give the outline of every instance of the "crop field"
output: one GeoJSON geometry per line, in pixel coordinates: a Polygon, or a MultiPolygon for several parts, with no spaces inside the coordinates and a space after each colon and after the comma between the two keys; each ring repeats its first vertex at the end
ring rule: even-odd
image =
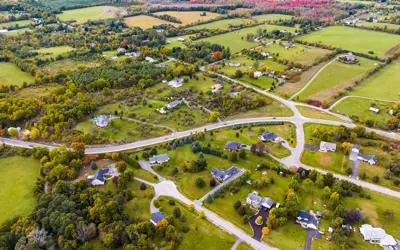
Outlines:
{"type": "Polygon", "coordinates": [[[236,18],[234,19],[226,19],[213,22],[205,24],[197,25],[186,29],[193,29],[197,30],[202,29],[225,29],[230,27],[231,26],[240,26],[241,24],[245,24],[252,23],[253,21],[249,19],[240,18],[236,18]]]}
{"type": "Polygon", "coordinates": [[[246,38],[247,34],[256,34],[257,30],[261,29],[265,29],[270,32],[276,29],[281,30],[285,29],[292,32],[296,29],[294,28],[281,26],[271,25],[259,25],[257,26],[243,29],[223,34],[202,39],[199,41],[206,41],[211,43],[220,44],[230,48],[232,52],[236,53],[244,49],[248,49],[256,46],[260,44],[252,41],[247,41],[246,38]]]}
{"type": "Polygon", "coordinates": [[[372,76],[355,88],[351,93],[351,95],[363,96],[364,97],[376,98],[386,100],[390,100],[394,101],[399,100],[400,88],[400,62],[393,62],[385,67],[378,73],[372,76]]]}
{"type": "Polygon", "coordinates": [[[0,62],[0,84],[13,85],[21,86],[24,82],[30,83],[34,81],[33,77],[27,73],[22,71],[15,65],[11,63],[5,62],[0,62]]]}
{"type": "Polygon", "coordinates": [[[27,158],[19,156],[15,156],[11,157],[0,159],[0,199],[2,202],[0,208],[0,223],[7,219],[10,219],[16,216],[26,216],[32,211],[36,203],[36,200],[33,194],[33,189],[35,185],[36,178],[39,177],[39,170],[40,166],[39,161],[37,161],[32,158],[27,158]]]}
{"type": "Polygon", "coordinates": [[[267,14],[263,15],[258,15],[251,17],[254,19],[259,22],[268,21],[272,21],[287,20],[292,18],[293,17],[289,15],[277,14],[267,14]]]}
{"type": "Polygon", "coordinates": [[[30,20],[20,20],[22,21],[17,21],[4,23],[0,23],[0,29],[6,29],[10,27],[14,27],[18,25],[19,27],[26,26],[32,23],[30,20]]]}
{"type": "Polygon", "coordinates": [[[311,99],[326,100],[333,96],[336,92],[352,84],[355,80],[359,80],[362,75],[369,70],[374,69],[376,62],[365,58],[358,57],[359,64],[346,64],[336,61],[327,66],[311,83],[299,96],[300,100],[312,97],[311,99]]]}
{"type": "Polygon", "coordinates": [[[97,7],[93,7],[78,9],[64,11],[62,14],[58,14],[57,17],[61,19],[59,20],[65,21],[69,21],[74,20],[79,23],[83,23],[89,20],[102,20],[107,19],[114,18],[115,14],[115,11],[119,10],[118,8],[109,6],[95,6],[97,7]]]}
{"type": "Polygon", "coordinates": [[[185,12],[179,11],[166,11],[162,12],[153,13],[156,15],[161,15],[166,14],[177,18],[182,21],[182,24],[174,24],[180,26],[199,22],[204,21],[215,18],[221,16],[221,14],[210,12],[205,12],[206,16],[201,16],[201,14],[205,13],[202,11],[189,11],[185,12]]]}
{"type": "Polygon", "coordinates": [[[174,23],[163,20],[150,16],[142,15],[138,15],[140,16],[136,16],[125,18],[124,20],[126,24],[130,27],[133,27],[137,26],[143,29],[147,29],[151,28],[156,25],[167,24],[176,25],[176,23],[174,23]]]}
{"type": "Polygon", "coordinates": [[[330,52],[328,50],[322,49],[315,47],[306,47],[300,44],[295,44],[295,47],[288,49],[284,47],[284,43],[282,44],[277,44],[275,43],[261,49],[263,52],[267,52],[279,59],[286,59],[303,65],[307,65],[311,64],[316,60],[321,57],[322,57],[330,52]]]}
{"type": "Polygon", "coordinates": [[[301,40],[314,43],[320,43],[326,45],[331,45],[338,48],[346,49],[352,51],[361,53],[368,54],[369,51],[373,51],[375,56],[381,57],[388,51],[400,43],[400,41],[397,35],[374,31],[360,29],[348,27],[340,26],[332,26],[309,34],[299,38],[301,40]]]}

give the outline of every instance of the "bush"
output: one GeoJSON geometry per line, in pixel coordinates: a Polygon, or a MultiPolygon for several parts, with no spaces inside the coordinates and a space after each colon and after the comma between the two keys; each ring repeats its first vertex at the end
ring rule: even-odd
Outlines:
{"type": "Polygon", "coordinates": [[[240,206],[238,209],[239,216],[240,214],[242,216],[246,214],[246,210],[244,206],[240,206]]]}
{"type": "Polygon", "coordinates": [[[348,169],[347,167],[346,173],[349,175],[351,175],[353,171],[351,167],[349,167],[348,169]]]}
{"type": "Polygon", "coordinates": [[[180,218],[182,214],[181,215],[181,211],[179,207],[175,207],[173,210],[173,215],[174,213],[175,218],[180,218]]]}
{"type": "Polygon", "coordinates": [[[175,201],[173,200],[169,200],[169,205],[173,205],[171,206],[175,205],[175,201]]]}
{"type": "Polygon", "coordinates": [[[188,226],[184,225],[182,228],[182,232],[184,233],[188,233],[189,231],[190,230],[188,226]]]}
{"type": "Polygon", "coordinates": [[[140,185],[140,190],[146,190],[147,188],[146,184],[142,182],[140,185]]]}
{"type": "Polygon", "coordinates": [[[183,213],[180,218],[181,223],[182,222],[186,222],[186,220],[187,220],[185,215],[183,213]]]}
{"type": "Polygon", "coordinates": [[[246,215],[245,214],[242,218],[243,224],[248,224],[249,222],[249,217],[246,215]]]}
{"type": "Polygon", "coordinates": [[[203,188],[205,185],[204,179],[200,177],[196,179],[195,183],[198,188],[203,188]]]}
{"type": "Polygon", "coordinates": [[[241,202],[242,201],[238,200],[234,203],[234,209],[237,210],[241,207],[241,202]]]}
{"type": "Polygon", "coordinates": [[[215,187],[216,186],[216,182],[215,179],[211,179],[209,183],[210,187],[215,187]]]}
{"type": "Polygon", "coordinates": [[[374,183],[378,183],[379,181],[380,180],[378,175],[377,175],[373,177],[372,180],[374,183]]]}
{"type": "Polygon", "coordinates": [[[213,200],[211,195],[209,194],[207,197],[207,201],[208,203],[212,203],[213,200]]]}

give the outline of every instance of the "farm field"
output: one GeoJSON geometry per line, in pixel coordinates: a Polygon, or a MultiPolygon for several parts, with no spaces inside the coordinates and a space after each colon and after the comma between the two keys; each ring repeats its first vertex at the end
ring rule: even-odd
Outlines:
{"type": "Polygon", "coordinates": [[[118,8],[110,6],[97,6],[93,7],[90,7],[86,8],[78,9],[63,11],[63,13],[57,15],[58,18],[63,21],[69,21],[74,20],[78,23],[83,23],[89,20],[102,20],[107,19],[114,18],[114,12],[119,9],[118,8]]]}
{"type": "Polygon", "coordinates": [[[26,216],[31,213],[36,203],[36,200],[33,193],[33,189],[35,186],[36,178],[39,177],[39,170],[40,166],[39,161],[29,158],[18,156],[9,157],[0,159],[0,199],[3,201],[0,207],[0,224],[5,220],[10,219],[16,216],[26,216]]]}
{"type": "Polygon", "coordinates": [[[72,59],[63,59],[65,60],[55,61],[50,63],[40,68],[40,71],[45,74],[53,74],[60,71],[70,70],[72,71],[77,69],[82,66],[84,66],[88,68],[100,66],[102,63],[99,61],[94,61],[96,60],[90,61],[91,60],[83,61],[76,61],[72,59]]]}
{"type": "Polygon", "coordinates": [[[260,25],[235,31],[206,38],[199,40],[202,41],[206,41],[211,43],[220,44],[230,48],[233,53],[239,52],[244,49],[248,49],[259,45],[259,43],[254,42],[250,42],[245,39],[246,35],[250,33],[256,34],[257,30],[261,29],[265,29],[270,32],[276,29],[283,30],[285,29],[291,32],[295,32],[295,28],[274,25],[270,25],[264,24],[266,25],[260,25]]]}
{"type": "Polygon", "coordinates": [[[43,48],[39,49],[33,51],[36,52],[38,52],[41,56],[46,57],[54,57],[61,54],[75,50],[75,49],[69,46],[58,46],[56,47],[43,48]]]}
{"type": "Polygon", "coordinates": [[[300,101],[309,98],[320,100],[329,100],[335,93],[344,88],[350,85],[355,81],[361,79],[361,76],[368,71],[376,67],[377,62],[375,61],[359,57],[358,56],[359,64],[345,64],[338,61],[335,61],[326,67],[311,83],[304,91],[299,94],[300,101]]]}
{"type": "Polygon", "coordinates": [[[196,30],[205,29],[225,29],[230,27],[231,26],[240,26],[241,24],[245,24],[252,23],[253,21],[249,19],[239,18],[235,18],[233,19],[226,19],[213,22],[205,24],[198,25],[191,27],[186,28],[188,29],[192,29],[196,30]]]}
{"type": "Polygon", "coordinates": [[[13,85],[22,86],[23,82],[25,82],[30,83],[34,81],[33,77],[27,73],[20,70],[17,66],[12,63],[4,62],[0,62],[0,84],[13,85]]]}
{"type": "Polygon", "coordinates": [[[383,28],[387,27],[387,29],[396,29],[396,30],[400,28],[400,25],[393,24],[387,23],[382,23],[364,22],[360,22],[362,23],[357,23],[357,26],[361,26],[375,28],[373,27],[383,28]]]}
{"type": "Polygon", "coordinates": [[[4,23],[0,23],[0,29],[6,29],[12,27],[18,26],[19,27],[26,26],[32,24],[32,21],[28,20],[20,20],[22,21],[17,21],[4,23]]]}
{"type": "Polygon", "coordinates": [[[138,15],[140,16],[135,16],[129,17],[124,19],[125,23],[130,27],[134,27],[137,26],[143,29],[147,29],[151,28],[156,25],[166,24],[170,24],[174,26],[177,24],[163,20],[150,16],[142,15],[138,15]]]}
{"type": "Polygon", "coordinates": [[[206,16],[201,16],[201,14],[205,13],[202,11],[185,11],[187,12],[181,11],[166,11],[162,12],[153,13],[156,15],[161,15],[166,14],[177,18],[182,21],[182,24],[176,24],[175,22],[175,25],[180,26],[184,25],[191,24],[212,19],[221,16],[220,14],[211,12],[205,12],[206,16]]]}
{"type": "Polygon", "coordinates": [[[270,21],[276,21],[283,20],[287,20],[292,18],[293,17],[289,15],[277,14],[265,14],[263,15],[258,15],[251,17],[254,19],[259,22],[270,21]]]}
{"type": "Polygon", "coordinates": [[[397,80],[400,79],[400,62],[394,62],[384,67],[381,71],[374,75],[369,78],[361,84],[354,89],[350,94],[360,96],[395,101],[399,100],[400,88],[400,81],[397,80]]]}
{"type": "Polygon", "coordinates": [[[296,63],[299,63],[303,65],[309,65],[319,58],[329,53],[329,50],[320,49],[320,48],[304,46],[300,44],[295,44],[295,48],[286,49],[284,46],[285,43],[279,44],[275,43],[261,49],[261,51],[270,53],[270,55],[279,59],[283,59],[290,60],[296,63]]]}
{"type": "Polygon", "coordinates": [[[386,124],[388,120],[392,118],[388,113],[391,108],[396,103],[390,102],[385,102],[370,100],[354,97],[350,97],[343,100],[334,107],[333,110],[335,112],[346,115],[355,120],[359,120],[359,123],[365,123],[365,121],[370,120],[374,121],[375,127],[379,127],[381,125],[386,124]],[[368,110],[373,105],[371,104],[375,104],[375,108],[378,108],[381,112],[378,114],[368,110]]]}
{"type": "Polygon", "coordinates": [[[375,56],[381,57],[388,51],[400,43],[397,35],[374,31],[360,29],[348,27],[340,26],[332,26],[310,34],[298,38],[307,42],[316,43],[320,43],[326,45],[331,45],[338,48],[346,49],[352,51],[361,53],[368,54],[369,51],[373,51],[375,56]],[[360,41],[364,41],[361,44],[360,41]]]}

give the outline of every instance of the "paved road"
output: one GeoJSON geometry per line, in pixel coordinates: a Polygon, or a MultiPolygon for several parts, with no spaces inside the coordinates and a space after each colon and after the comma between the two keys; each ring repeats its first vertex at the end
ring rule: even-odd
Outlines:
{"type": "Polygon", "coordinates": [[[156,176],[160,180],[158,181],[162,181],[166,180],[166,179],[153,170],[149,161],[141,160],[138,162],[141,168],[150,172],[156,176]]]}

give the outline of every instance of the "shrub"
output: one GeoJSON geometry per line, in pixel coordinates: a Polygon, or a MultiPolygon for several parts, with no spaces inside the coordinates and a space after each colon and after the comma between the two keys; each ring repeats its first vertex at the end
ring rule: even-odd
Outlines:
{"type": "Polygon", "coordinates": [[[146,190],[147,188],[146,184],[142,182],[140,185],[140,190],[146,190]]]}
{"type": "Polygon", "coordinates": [[[213,200],[211,195],[209,194],[207,197],[207,201],[208,203],[212,203],[213,200]]]}
{"type": "Polygon", "coordinates": [[[198,188],[203,188],[205,185],[204,179],[200,177],[196,179],[195,183],[198,188]]]}
{"type": "Polygon", "coordinates": [[[215,187],[216,186],[216,182],[215,179],[211,179],[209,183],[210,187],[215,187]]]}
{"type": "Polygon", "coordinates": [[[173,210],[173,215],[174,213],[175,218],[180,218],[182,214],[181,215],[181,211],[179,207],[175,207],[173,210]]]}
{"type": "Polygon", "coordinates": [[[374,183],[378,183],[379,181],[380,180],[378,175],[377,175],[373,177],[372,180],[374,183]]]}
{"type": "Polygon", "coordinates": [[[238,200],[234,203],[234,209],[237,210],[241,207],[241,202],[242,201],[238,200]]]}
{"type": "Polygon", "coordinates": [[[182,228],[182,232],[184,233],[188,233],[189,231],[190,230],[188,226],[184,225],[182,228]]]}
{"type": "Polygon", "coordinates": [[[173,200],[169,200],[169,205],[175,205],[175,201],[173,200]]]}

